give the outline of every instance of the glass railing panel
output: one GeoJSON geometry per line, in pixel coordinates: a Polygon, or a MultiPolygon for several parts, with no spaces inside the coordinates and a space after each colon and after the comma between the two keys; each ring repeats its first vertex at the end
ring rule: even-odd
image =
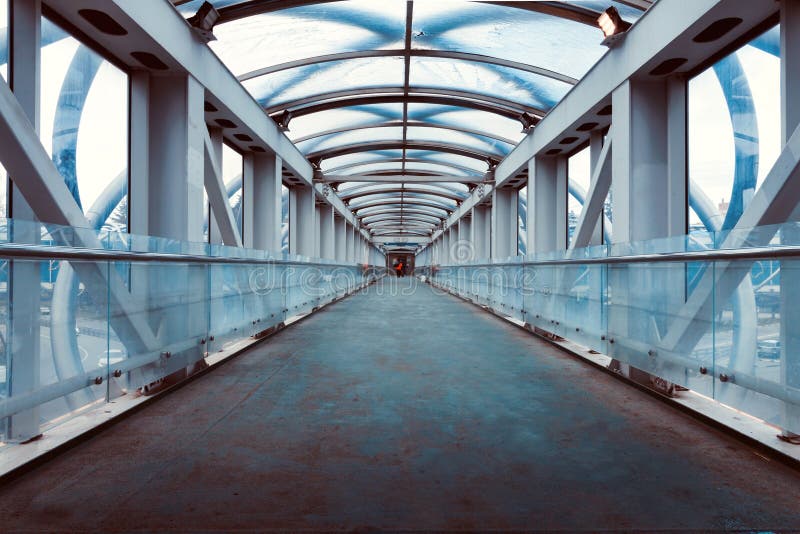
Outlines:
{"type": "MultiPolygon", "coordinates": [[[[34,437],[43,429],[89,407],[126,394],[134,395],[175,381],[205,365],[203,358],[236,342],[258,336],[292,315],[308,312],[352,291],[368,279],[362,266],[310,259],[286,254],[127,234],[106,229],[74,228],[35,222],[0,219],[0,244],[5,245],[5,258],[0,263],[0,421],[0,440],[13,443],[18,436],[34,437]],[[161,260],[146,254],[192,255],[184,261],[161,260]],[[254,263],[218,262],[222,259],[252,259],[254,263]],[[10,288],[17,291],[15,306],[11,306],[10,288]],[[46,258],[48,247],[53,247],[53,258],[46,258]],[[117,258],[109,258],[109,252],[119,253],[117,258]],[[124,257],[129,252],[143,256],[124,257]],[[78,257],[64,260],[62,255],[78,257]]],[[[371,277],[385,274],[380,268],[371,277]]]]}
{"type": "MultiPolygon", "coordinates": [[[[107,399],[109,347],[107,312],[107,289],[105,283],[109,267],[108,262],[89,262],[44,260],[40,261],[15,260],[6,264],[15,286],[14,305],[6,316],[7,328],[11,346],[7,347],[6,394],[12,401],[14,397],[30,406],[36,406],[39,428],[45,429],[61,420],[68,415],[88,409],[107,399]]],[[[23,409],[22,420],[29,411],[23,409]]],[[[13,427],[15,416],[10,420],[13,427]]]]}
{"type": "Polygon", "coordinates": [[[731,262],[717,262],[717,282],[715,294],[715,350],[717,357],[717,367],[715,375],[715,399],[721,402],[794,432],[800,433],[800,334],[796,326],[800,317],[800,260],[784,260],[779,262],[766,260],[739,260],[731,262]]]}
{"type": "Polygon", "coordinates": [[[128,391],[136,389],[146,391],[160,384],[167,376],[183,373],[205,357],[207,351],[209,306],[208,285],[208,265],[196,263],[162,263],[154,262],[134,265],[130,289],[111,280],[109,291],[109,321],[115,337],[125,346],[124,358],[117,365],[110,364],[110,372],[121,374],[128,391]]]}
{"type": "MultiPolygon", "coordinates": [[[[4,259],[0,261],[0,401],[9,397],[9,380],[10,370],[9,366],[10,360],[10,335],[9,330],[10,322],[9,279],[9,275],[11,262],[4,259]]],[[[5,441],[6,437],[6,425],[0,423],[0,441],[5,441]]],[[[3,228],[0,233],[5,230],[3,228]]]]}
{"type": "Polygon", "coordinates": [[[568,266],[562,269],[551,267],[550,269],[555,272],[556,290],[551,297],[554,301],[552,305],[555,324],[550,326],[553,333],[576,342],[594,350],[602,352],[606,350],[605,336],[607,331],[606,316],[607,295],[606,290],[606,266],[599,264],[588,265],[568,266]]]}
{"type": "Polygon", "coordinates": [[[208,350],[212,352],[222,350],[233,343],[254,336],[257,331],[257,317],[251,301],[253,293],[250,287],[250,272],[254,268],[248,265],[232,264],[213,264],[208,267],[209,284],[207,289],[209,297],[209,331],[208,350]]]}
{"type": "Polygon", "coordinates": [[[665,263],[610,264],[608,268],[608,354],[624,363],[673,383],[686,386],[690,377],[701,375],[703,369],[713,369],[714,352],[694,351],[696,346],[704,347],[704,336],[711,332],[713,307],[709,305],[713,298],[713,276],[703,285],[709,289],[706,299],[695,302],[687,299],[684,291],[686,274],[686,265],[680,262],[665,263]]]}

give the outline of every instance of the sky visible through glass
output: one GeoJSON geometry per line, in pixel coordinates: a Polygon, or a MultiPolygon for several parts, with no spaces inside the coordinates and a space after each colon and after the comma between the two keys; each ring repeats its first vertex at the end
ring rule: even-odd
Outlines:
{"type": "MultiPolygon", "coordinates": [[[[92,84],[81,120],[77,144],[76,168],[80,183],[81,204],[88,209],[111,178],[127,166],[127,135],[108,135],[109,128],[118,131],[127,130],[127,75],[105,61],[92,84]]],[[[734,162],[734,135],[730,116],[720,83],[712,68],[690,80],[688,130],[690,178],[695,187],[700,187],[714,205],[723,210],[730,199],[734,162]]],[[[757,126],[759,164],[756,182],[759,187],[780,152],[780,62],[778,57],[758,47],[747,45],[737,52],[751,92],[757,126]]],[[[411,134],[427,137],[431,141],[459,143],[503,156],[512,147],[503,141],[456,131],[411,126],[403,134],[401,128],[380,128],[313,138],[298,145],[306,152],[321,147],[334,147],[346,141],[367,140],[384,132],[392,139],[411,134]]],[[[57,103],[66,72],[80,43],[74,39],[66,38],[44,46],[42,51],[41,134],[45,147],[50,149],[57,103]]],[[[319,113],[320,123],[314,114],[297,118],[288,135],[294,139],[336,127],[342,120],[353,125],[403,119],[403,104],[387,104],[378,106],[361,106],[319,113]]],[[[480,111],[416,103],[407,105],[408,120],[436,122],[461,128],[480,130],[485,124],[480,111]]],[[[464,29],[443,30],[440,37],[422,36],[412,44],[418,48],[446,48],[452,45],[464,46],[469,33],[464,29]]],[[[324,169],[355,163],[411,157],[411,151],[388,150],[382,153],[343,156],[322,162],[324,169]]],[[[435,3],[423,2],[417,12],[420,31],[426,26],[434,28],[439,14],[455,2],[435,3]]],[[[477,162],[457,155],[416,150],[414,155],[433,162],[454,163],[483,172],[477,162]]],[[[491,135],[517,142],[523,137],[513,120],[495,116],[491,135]]],[[[588,190],[588,162],[588,150],[572,157],[569,176],[588,190]]],[[[492,46],[489,37],[474,46],[491,46],[515,61],[523,61],[519,47],[492,46]]],[[[241,161],[228,157],[222,159],[225,177],[241,172],[241,161]]],[[[268,66],[270,61],[251,55],[240,59],[245,65],[242,70],[268,66]]],[[[374,29],[366,28],[348,38],[374,47],[381,43],[369,41],[374,29]]],[[[552,106],[562,95],[544,91],[531,104],[552,106]]],[[[324,43],[332,50],[357,50],[357,45],[338,44],[335,34],[324,43]]],[[[471,23],[476,35],[492,35],[490,25],[484,20],[471,23]]],[[[377,12],[370,15],[393,26],[404,19],[395,9],[382,20],[377,12]]],[[[399,47],[395,30],[386,29],[382,46],[399,47]]],[[[340,172],[389,171],[392,164],[387,163],[340,172]]],[[[0,27],[7,26],[7,2],[0,2],[0,27]]],[[[456,60],[426,59],[419,65],[456,64],[456,60]]],[[[569,210],[577,217],[581,211],[571,195],[569,210]]],[[[689,225],[699,225],[698,215],[691,211],[689,225]]],[[[458,75],[473,80],[470,68],[458,75]]],[[[490,77],[479,81],[487,87],[494,83],[490,77]]],[[[7,76],[7,64],[0,66],[0,75],[7,76]]],[[[236,48],[233,42],[211,46],[236,48]]],[[[222,24],[219,35],[229,37],[222,24]]],[[[356,2],[347,9],[358,10],[360,4],[356,2]]],[[[288,11],[278,15],[285,19],[291,15],[288,11]]],[[[324,8],[317,7],[308,11],[308,15],[324,8]]],[[[428,169],[447,169],[430,165],[428,169]]],[[[326,7],[328,15],[336,10],[326,7]]],[[[542,15],[530,14],[531,20],[542,15]]]]}

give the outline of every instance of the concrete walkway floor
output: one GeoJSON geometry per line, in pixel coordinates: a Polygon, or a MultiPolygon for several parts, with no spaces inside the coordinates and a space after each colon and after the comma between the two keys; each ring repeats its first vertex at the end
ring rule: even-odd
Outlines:
{"type": "Polygon", "coordinates": [[[171,531],[358,530],[581,530],[800,529],[800,474],[764,458],[748,448],[483,311],[421,284],[396,294],[414,281],[392,279],[324,310],[0,489],[0,531],[171,531]]]}

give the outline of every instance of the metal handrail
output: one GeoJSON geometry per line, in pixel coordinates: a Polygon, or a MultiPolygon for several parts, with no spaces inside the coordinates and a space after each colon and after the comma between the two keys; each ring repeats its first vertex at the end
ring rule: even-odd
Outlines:
{"type": "Polygon", "coordinates": [[[707,261],[722,261],[793,258],[800,258],[800,246],[790,245],[791,246],[759,247],[661,253],[652,253],[636,255],[612,256],[589,258],[569,258],[549,260],[483,263],[443,264],[434,264],[435,267],[507,267],[511,266],[526,267],[570,265],[608,264],[686,262],[707,261]]]}
{"type": "Polygon", "coordinates": [[[116,261],[162,263],[241,264],[261,264],[296,265],[326,267],[357,267],[362,265],[356,263],[326,263],[315,261],[308,261],[285,259],[208,256],[204,255],[156,252],[125,251],[105,249],[91,249],[56,245],[52,246],[44,245],[9,243],[2,243],[0,247],[0,259],[22,259],[41,260],[45,259],[87,261],[116,261]]]}

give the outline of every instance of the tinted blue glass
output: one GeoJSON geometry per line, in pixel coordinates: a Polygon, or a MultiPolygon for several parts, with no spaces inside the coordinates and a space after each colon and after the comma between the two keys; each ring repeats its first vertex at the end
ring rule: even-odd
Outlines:
{"type": "Polygon", "coordinates": [[[235,75],[242,75],[261,68],[328,54],[366,50],[389,49],[402,49],[404,44],[406,7],[404,1],[394,0],[376,2],[369,0],[354,0],[343,2],[333,2],[316,4],[251,16],[218,25],[214,30],[217,40],[209,44],[235,75]]]}
{"type": "Polygon", "coordinates": [[[387,127],[360,129],[323,136],[299,143],[298,148],[305,154],[314,153],[348,145],[385,141],[402,141],[402,127],[387,127]]]}
{"type": "Polygon", "coordinates": [[[327,159],[322,161],[321,167],[324,172],[335,172],[356,164],[361,164],[373,161],[385,159],[397,159],[403,157],[403,150],[393,150],[371,151],[345,155],[327,159]]]}
{"type": "Polygon", "coordinates": [[[397,103],[395,104],[378,104],[344,107],[305,115],[294,118],[290,123],[289,138],[296,142],[305,139],[310,136],[325,132],[336,130],[354,128],[361,126],[379,124],[395,121],[401,121],[403,117],[403,104],[397,103]]]}
{"type": "Polygon", "coordinates": [[[554,79],[512,68],[471,61],[463,61],[440,58],[421,58],[415,57],[411,59],[410,82],[412,89],[436,88],[457,91],[464,91],[496,98],[544,111],[549,110],[568,92],[572,85],[554,79]]]}
{"type": "Polygon", "coordinates": [[[329,62],[291,69],[255,78],[244,82],[245,88],[266,108],[317,95],[341,91],[355,91],[389,87],[403,87],[403,57],[378,57],[329,62]]]}
{"type": "Polygon", "coordinates": [[[581,77],[606,51],[598,38],[598,29],[581,23],[523,9],[512,7],[463,2],[421,2],[414,5],[413,40],[411,45],[415,48],[466,52],[491,56],[536,66],[562,73],[575,78],[581,77]]]}
{"type": "Polygon", "coordinates": [[[414,159],[420,159],[429,161],[446,163],[456,165],[462,168],[476,170],[474,171],[484,172],[488,170],[488,163],[482,160],[448,153],[425,150],[407,150],[406,153],[407,158],[414,159]]]}

